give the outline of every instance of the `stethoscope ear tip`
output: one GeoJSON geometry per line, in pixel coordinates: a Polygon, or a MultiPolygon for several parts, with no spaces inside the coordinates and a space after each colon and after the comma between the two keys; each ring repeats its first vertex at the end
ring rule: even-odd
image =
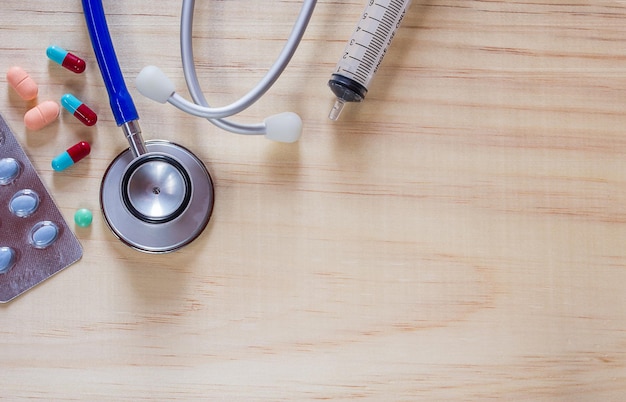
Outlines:
{"type": "Polygon", "coordinates": [[[267,117],[264,121],[266,129],[265,137],[273,141],[288,143],[296,142],[300,138],[302,130],[302,120],[298,114],[291,112],[285,112],[267,117]]]}
{"type": "Polygon", "coordinates": [[[135,85],[138,90],[142,95],[160,103],[166,103],[169,98],[175,93],[175,87],[173,83],[161,69],[150,64],[142,69],[136,78],[135,85]]]}

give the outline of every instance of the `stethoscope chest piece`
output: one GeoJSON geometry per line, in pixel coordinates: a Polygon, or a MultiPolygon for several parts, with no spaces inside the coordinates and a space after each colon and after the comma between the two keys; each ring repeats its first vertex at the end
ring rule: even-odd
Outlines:
{"type": "Polygon", "coordinates": [[[153,253],[165,253],[179,249],[197,238],[207,225],[213,208],[214,200],[213,186],[211,178],[203,163],[192,153],[182,146],[166,141],[147,141],[145,145],[148,152],[136,158],[129,148],[116,157],[107,170],[102,181],[100,194],[102,211],[108,225],[115,235],[126,244],[138,250],[153,253]]]}

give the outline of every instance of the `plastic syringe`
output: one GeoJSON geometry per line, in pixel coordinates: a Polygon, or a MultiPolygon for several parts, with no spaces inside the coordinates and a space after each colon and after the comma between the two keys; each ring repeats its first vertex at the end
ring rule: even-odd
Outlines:
{"type": "Polygon", "coordinates": [[[368,0],[367,4],[352,35],[349,40],[328,84],[332,91],[337,97],[329,115],[330,120],[337,120],[346,102],[361,102],[365,97],[370,83],[377,71],[410,5],[411,0],[368,0]]]}

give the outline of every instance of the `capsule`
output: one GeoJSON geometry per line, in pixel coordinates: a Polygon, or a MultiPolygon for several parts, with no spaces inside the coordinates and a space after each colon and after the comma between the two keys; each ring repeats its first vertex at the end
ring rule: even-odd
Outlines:
{"type": "Polygon", "coordinates": [[[73,95],[68,93],[61,97],[61,105],[69,112],[85,125],[88,126],[93,126],[97,120],[97,116],[95,112],[73,95]]]}
{"type": "Polygon", "coordinates": [[[81,73],[85,70],[86,64],[84,60],[73,54],[55,45],[47,47],[46,52],[47,56],[53,61],[61,65],[65,68],[75,73],[81,73]]]}
{"type": "Polygon", "coordinates": [[[58,117],[60,110],[58,103],[53,101],[48,100],[34,107],[25,113],[24,118],[24,123],[27,128],[34,131],[41,129],[54,121],[58,117]]]}
{"type": "Polygon", "coordinates": [[[13,66],[7,71],[6,78],[8,83],[18,94],[23,100],[31,100],[36,98],[38,94],[38,86],[25,70],[18,66],[13,66]]]}
{"type": "Polygon", "coordinates": [[[54,158],[51,163],[52,168],[56,171],[62,171],[73,165],[87,156],[90,152],[90,146],[86,141],[81,141],[68,149],[54,158]]]}

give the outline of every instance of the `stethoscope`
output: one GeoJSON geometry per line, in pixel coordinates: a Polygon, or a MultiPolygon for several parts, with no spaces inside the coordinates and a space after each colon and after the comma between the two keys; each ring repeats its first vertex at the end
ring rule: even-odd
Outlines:
{"type": "MultiPolygon", "coordinates": [[[[165,253],[179,249],[196,239],[208,224],[214,206],[214,189],[211,177],[203,162],[185,147],[165,140],[143,140],[134,103],[124,81],[108,28],[101,0],[81,0],[91,41],[109,98],[112,111],[117,124],[123,131],[130,146],[111,162],[101,182],[100,197],[101,208],[107,224],[117,238],[129,246],[141,251],[152,253],[165,253]]],[[[303,123],[297,114],[289,112],[274,115],[257,124],[242,124],[223,119],[246,109],[259,99],[278,78],[295,52],[314,10],[316,0],[305,0],[290,36],[276,61],[257,85],[239,100],[227,106],[215,108],[209,106],[200,88],[195,70],[191,40],[194,0],[183,0],[181,23],[181,51],[186,82],[194,102],[189,102],[176,93],[173,83],[156,66],[148,66],[141,71],[135,82],[140,93],[161,103],[167,102],[190,114],[208,119],[218,127],[239,134],[264,135],[270,139],[281,142],[296,142],[300,136],[303,123]]]]}

